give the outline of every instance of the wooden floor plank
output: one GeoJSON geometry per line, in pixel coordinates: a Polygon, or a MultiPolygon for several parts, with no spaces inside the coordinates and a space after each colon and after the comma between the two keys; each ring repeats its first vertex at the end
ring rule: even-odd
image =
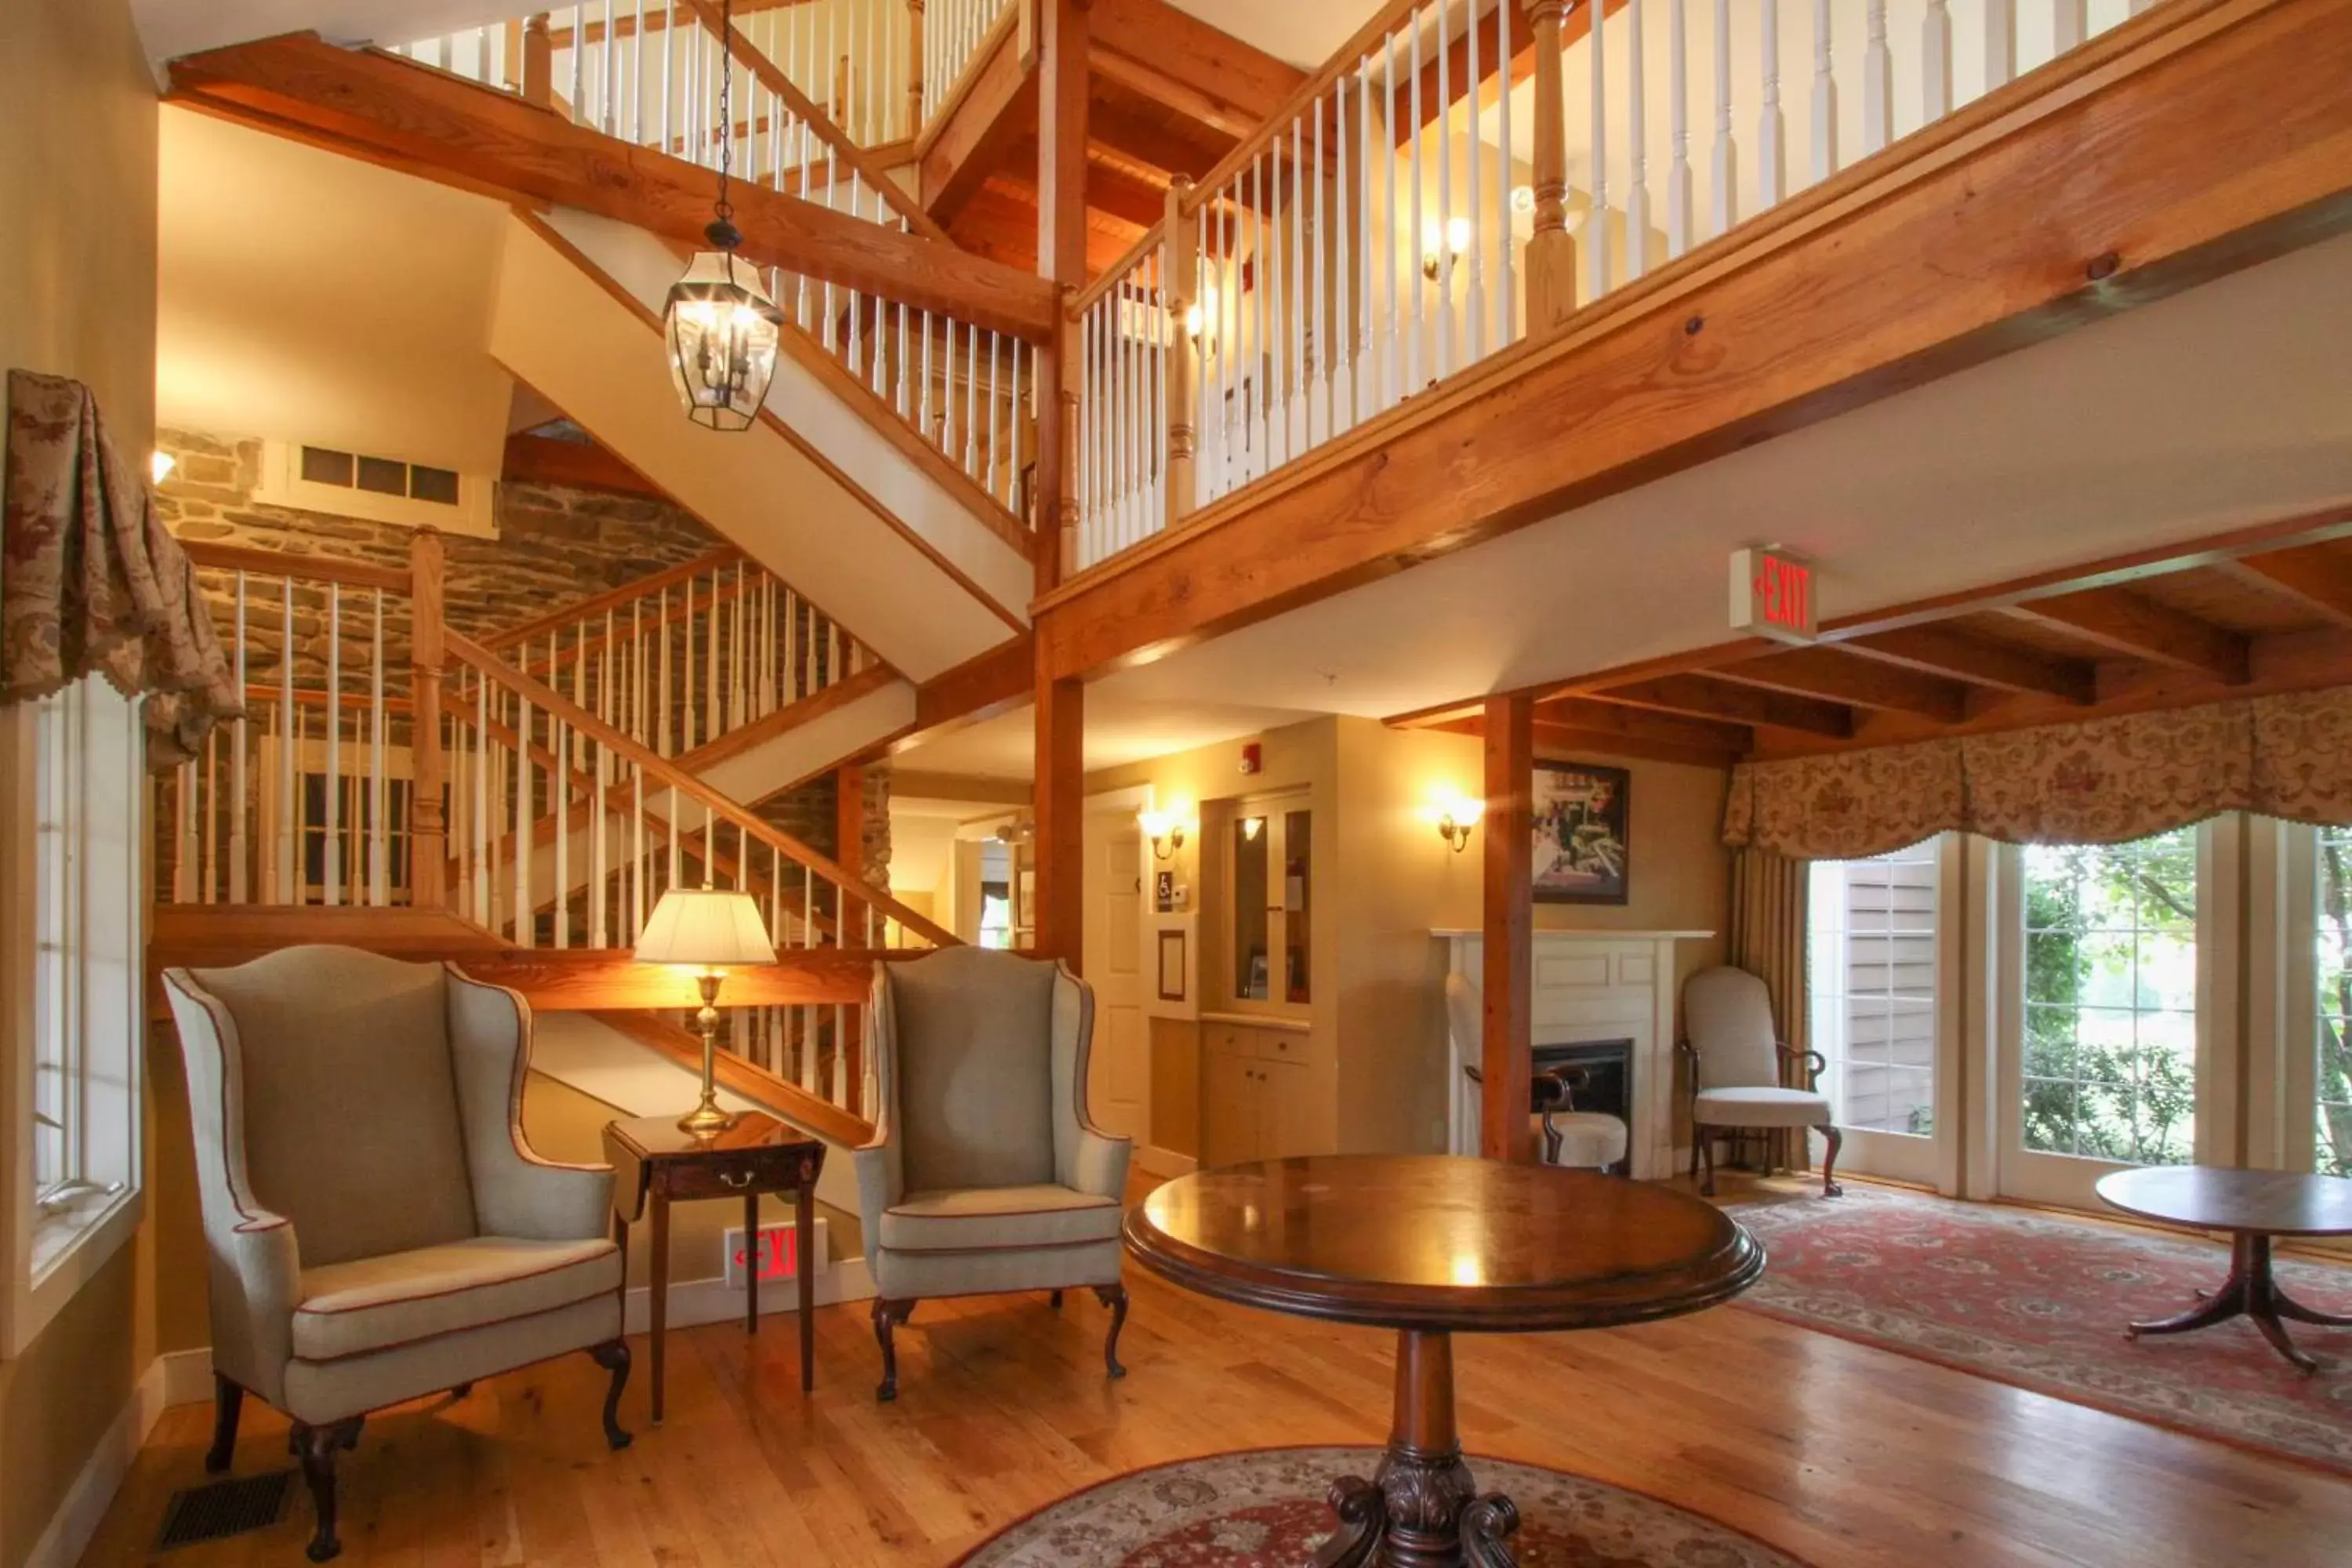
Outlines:
{"type": "MultiPolygon", "coordinates": [[[[646,1425],[642,1381],[624,1406],[636,1446],[608,1454],[595,1419],[604,1377],[583,1356],[483,1383],[466,1402],[424,1401],[371,1419],[358,1452],[343,1460],[346,1563],[356,1568],[939,1568],[1007,1522],[1091,1481],[1174,1458],[1255,1445],[1377,1442],[1386,1427],[1389,1336],[1213,1304],[1133,1272],[1123,1382],[1101,1375],[1106,1311],[1081,1292],[1054,1312],[1040,1295],[925,1303],[899,1335],[901,1398],[889,1407],[872,1402],[878,1361],[863,1303],[820,1310],[817,1388],[803,1396],[788,1319],[749,1339],[730,1321],[673,1334],[667,1424],[646,1425]]],[[[1825,1568],[2038,1568],[2129,1563],[2136,1568],[2314,1568],[2340,1563],[2352,1530],[2352,1481],[1971,1376],[1734,1308],[1676,1321],[1584,1335],[1464,1337],[1457,1351],[1465,1439],[1474,1451],[1565,1468],[1663,1497],[1742,1528],[1825,1568]]],[[[83,1561],[93,1567],[238,1568],[299,1561],[310,1514],[299,1497],[286,1522],[261,1535],[157,1557],[149,1550],[169,1492],[200,1479],[208,1408],[166,1411],[83,1561]]],[[[238,1447],[237,1473],[286,1465],[283,1420],[254,1407],[238,1447]]]]}

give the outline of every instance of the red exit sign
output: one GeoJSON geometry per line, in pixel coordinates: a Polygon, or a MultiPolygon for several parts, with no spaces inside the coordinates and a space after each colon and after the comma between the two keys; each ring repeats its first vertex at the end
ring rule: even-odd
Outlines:
{"type": "Polygon", "coordinates": [[[1730,564],[1730,616],[1733,630],[1790,642],[1811,642],[1816,636],[1814,575],[1811,563],[1780,550],[1759,547],[1734,551],[1730,564]]]}

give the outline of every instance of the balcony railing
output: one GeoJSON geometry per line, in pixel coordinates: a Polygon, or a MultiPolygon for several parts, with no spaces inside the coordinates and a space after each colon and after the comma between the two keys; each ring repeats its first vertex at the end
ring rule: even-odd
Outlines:
{"type": "Polygon", "coordinates": [[[1247,141],[1176,199],[1170,216],[1077,299],[1070,321],[1079,462],[1067,564],[1081,571],[1129,549],[1195,510],[1255,483],[1357,426],[1602,298],[2154,5],[2158,0],[1617,0],[1570,5],[1507,0],[1391,0],[1247,141]]]}

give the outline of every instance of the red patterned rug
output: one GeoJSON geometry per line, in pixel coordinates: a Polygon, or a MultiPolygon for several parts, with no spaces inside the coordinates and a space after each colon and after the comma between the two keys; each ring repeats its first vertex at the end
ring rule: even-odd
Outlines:
{"type": "MultiPolygon", "coordinates": [[[[1336,1523],[1324,1500],[1332,1478],[1373,1473],[1380,1452],[1363,1447],[1244,1450],[1133,1472],[1072,1495],[1009,1527],[961,1560],[956,1568],[1305,1568],[1336,1523]]],[[[1801,1561],[1703,1517],[1639,1493],[1545,1468],[1475,1457],[1470,1461],[1480,1492],[1499,1490],[1513,1500],[1522,1521],[1511,1542],[1521,1568],[1805,1568],[1801,1561]]]]}
{"type": "MultiPolygon", "coordinates": [[[[2316,1375],[2303,1375],[2276,1354],[2244,1319],[2193,1333],[2130,1341],[2121,1331],[2126,1321],[2165,1316],[2194,1305],[2196,1290],[2216,1288],[2228,1272],[2228,1249],[2196,1240],[2080,1223],[2036,1210],[1947,1200],[1853,1182],[1843,1196],[1743,1205],[1732,1211],[1766,1244],[1767,1274],[1738,1304],[1783,1319],[2075,1402],[2352,1474],[2352,1330],[2290,1326],[2299,1344],[2322,1362],[2316,1375]]],[[[2352,1312],[2352,1269],[2282,1258],[2277,1277],[2292,1296],[2323,1311],[2352,1312]]]]}

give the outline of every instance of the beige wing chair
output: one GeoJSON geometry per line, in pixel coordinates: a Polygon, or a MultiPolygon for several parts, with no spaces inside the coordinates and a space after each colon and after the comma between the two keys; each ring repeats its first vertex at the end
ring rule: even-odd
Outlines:
{"type": "Polygon", "coordinates": [[[207,1469],[229,1465],[244,1394],[254,1394],[293,1419],[292,1442],[317,1507],[311,1561],[337,1555],[334,1456],[355,1446],[366,1413],[578,1349],[611,1373],[603,1421],[613,1448],[631,1441],[615,1418],[630,1361],[622,1329],[622,1258],[608,1234],[610,1169],[551,1163],[530,1151],[519,1125],[531,1020],[523,998],[440,964],[405,963],[344,947],[299,945],[231,969],[167,971],[164,981],[185,1056],[209,1278],[217,1421],[207,1469]]]}
{"type": "MultiPolygon", "coordinates": [[[[1568,1067],[1535,1075],[1535,1102],[1543,1108],[1533,1114],[1544,1163],[1557,1166],[1623,1172],[1630,1137],[1624,1121],[1610,1113],[1574,1110],[1573,1094],[1587,1079],[1582,1068],[1568,1067]]],[[[1461,974],[1448,974],[1444,984],[1453,1058],[1457,1079],[1454,1145],[1460,1152],[1475,1153],[1480,1148],[1482,1073],[1476,1064],[1482,1035],[1480,989],[1461,974]]]]}
{"type": "Polygon", "coordinates": [[[1120,1223],[1131,1142],[1105,1134],[1088,1121],[1086,1101],[1093,1014],[1092,990],[1061,965],[975,947],[954,947],[912,960],[877,963],[870,1010],[872,1050],[878,1076],[876,1135],[855,1153],[866,1248],[877,1292],[872,1314],[884,1367],[877,1399],[897,1397],[894,1330],[923,1298],[1045,1289],[1058,1307],[1064,1288],[1088,1287],[1112,1313],[1104,1357],[1110,1377],[1125,1375],[1116,1352],[1129,1301],[1121,1279],[1120,1223]]]}
{"type": "Polygon", "coordinates": [[[1720,966],[1695,973],[1685,984],[1683,995],[1685,1035],[1681,1048],[1689,1064],[1694,1147],[1691,1174],[1705,1173],[1701,1192],[1714,1195],[1713,1139],[1733,1130],[1819,1130],[1826,1142],[1822,1173],[1824,1196],[1841,1194],[1832,1174],[1842,1142],[1829,1098],[1818,1092],[1818,1079],[1827,1064],[1819,1052],[1799,1052],[1779,1040],[1771,1015],[1769,991],[1761,979],[1742,968],[1720,966]],[[1783,1068],[1800,1059],[1805,1063],[1805,1089],[1786,1087],[1783,1068]]]}

